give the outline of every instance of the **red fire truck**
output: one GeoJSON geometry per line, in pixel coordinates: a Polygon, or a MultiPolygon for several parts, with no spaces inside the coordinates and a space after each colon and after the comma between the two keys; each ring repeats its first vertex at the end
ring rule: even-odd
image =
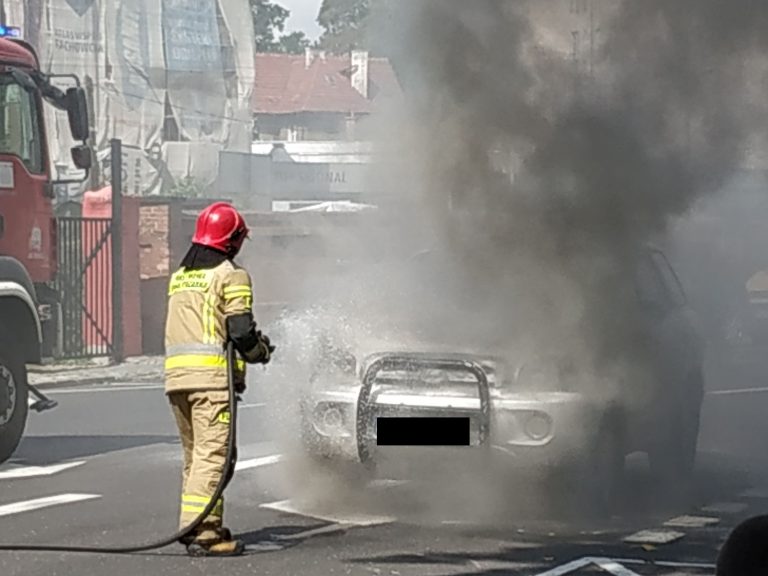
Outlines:
{"type": "Polygon", "coordinates": [[[73,140],[79,143],[72,148],[72,161],[77,168],[87,173],[91,165],[91,152],[88,146],[89,126],[86,95],[77,78],[72,76],[59,77],[42,72],[34,48],[19,38],[19,29],[0,26],[0,462],[7,460],[14,453],[24,431],[29,408],[42,412],[56,405],[28,383],[26,364],[41,362],[42,336],[40,291],[49,287],[56,274],[55,224],[53,210],[54,189],[43,105],[51,105],[67,114],[73,140]],[[70,87],[62,90],[51,82],[62,77],[70,87]],[[30,403],[30,392],[37,400],[30,403]]]}

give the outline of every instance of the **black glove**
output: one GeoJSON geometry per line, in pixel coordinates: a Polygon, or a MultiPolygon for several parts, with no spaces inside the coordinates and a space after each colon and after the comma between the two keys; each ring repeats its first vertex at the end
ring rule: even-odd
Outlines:
{"type": "Polygon", "coordinates": [[[262,342],[267,348],[269,350],[270,356],[276,350],[276,346],[272,345],[270,340],[268,336],[264,335],[262,335],[259,331],[259,336],[262,342]]]}
{"type": "Polygon", "coordinates": [[[251,350],[247,351],[244,355],[246,362],[253,364],[268,364],[271,358],[271,355],[275,348],[271,343],[268,337],[258,331],[254,334],[256,335],[257,343],[251,350]]]}
{"type": "Polygon", "coordinates": [[[261,348],[262,354],[261,358],[260,363],[265,365],[270,362],[272,353],[275,351],[276,347],[271,344],[269,337],[265,335],[258,331],[257,335],[259,339],[259,348],[261,348]]]}

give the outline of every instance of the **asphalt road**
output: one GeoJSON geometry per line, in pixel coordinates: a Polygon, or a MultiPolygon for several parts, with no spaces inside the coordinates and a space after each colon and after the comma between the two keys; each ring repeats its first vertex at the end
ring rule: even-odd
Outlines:
{"type": "MultiPolygon", "coordinates": [[[[696,484],[669,495],[652,482],[643,459],[631,457],[625,502],[618,516],[606,521],[568,515],[532,485],[506,485],[503,497],[453,471],[426,485],[422,482],[379,482],[361,491],[348,491],[297,461],[281,436],[280,411],[275,402],[249,391],[240,410],[240,469],[227,494],[227,523],[248,542],[248,555],[234,559],[189,559],[180,546],[132,556],[0,552],[0,575],[53,576],[200,574],[204,573],[298,575],[352,574],[405,576],[410,575],[507,574],[531,576],[608,573],[620,576],[712,574],[717,551],[729,530],[743,518],[768,511],[768,478],[764,449],[768,425],[768,392],[764,378],[765,353],[756,353],[739,359],[735,368],[713,370],[704,411],[696,484]],[[643,545],[624,542],[627,537],[647,529],[658,539],[677,531],[679,539],[667,544],[643,545]],[[685,514],[692,526],[671,527],[664,524],[685,514]]],[[[181,450],[160,384],[133,385],[93,386],[50,391],[61,404],[53,413],[32,416],[26,439],[13,461],[0,467],[0,538],[1,542],[114,545],[142,542],[169,534],[176,528],[181,450]]]]}

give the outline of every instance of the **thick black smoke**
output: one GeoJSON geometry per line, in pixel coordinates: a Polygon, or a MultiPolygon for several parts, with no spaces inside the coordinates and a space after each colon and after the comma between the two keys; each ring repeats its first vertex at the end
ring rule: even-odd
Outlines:
{"type": "Polygon", "coordinates": [[[638,306],[634,277],[642,247],[661,238],[672,220],[685,214],[697,199],[717,191],[741,165],[764,121],[755,87],[768,37],[768,4],[754,1],[684,0],[568,1],[422,0],[402,9],[403,22],[398,61],[413,105],[407,120],[397,124],[404,133],[418,134],[424,193],[431,211],[441,213],[442,240],[459,260],[467,278],[464,290],[478,296],[462,324],[482,323],[480,331],[500,345],[577,358],[585,370],[630,378],[652,369],[641,353],[646,312],[638,306]],[[574,66],[573,55],[539,39],[554,36],[570,40],[574,3],[597,15],[600,35],[591,66],[574,66]]]}

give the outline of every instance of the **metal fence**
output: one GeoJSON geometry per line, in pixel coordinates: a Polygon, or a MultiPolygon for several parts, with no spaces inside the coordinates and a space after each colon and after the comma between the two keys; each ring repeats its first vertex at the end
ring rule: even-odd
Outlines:
{"type": "Polygon", "coordinates": [[[112,219],[106,218],[58,217],[57,222],[57,240],[58,270],[56,286],[61,302],[62,338],[61,357],[69,359],[111,355],[113,351],[112,324],[112,219]]]}

